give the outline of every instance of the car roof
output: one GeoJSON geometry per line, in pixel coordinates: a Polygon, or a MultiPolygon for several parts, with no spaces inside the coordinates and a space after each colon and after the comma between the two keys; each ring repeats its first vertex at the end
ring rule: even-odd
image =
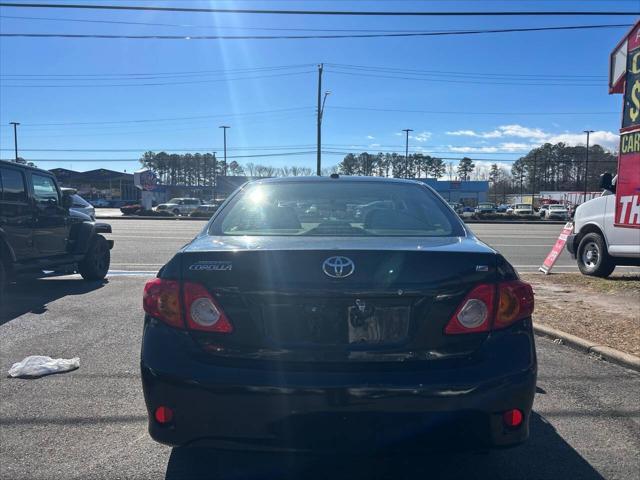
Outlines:
{"type": "Polygon", "coordinates": [[[53,173],[47,170],[34,167],[19,163],[4,160],[0,160],[0,166],[8,166],[33,171],[50,175],[56,177],[53,173]]]}
{"type": "Polygon", "coordinates": [[[367,182],[376,183],[415,184],[427,186],[426,183],[417,180],[409,179],[404,179],[384,177],[364,176],[355,176],[341,175],[336,178],[328,176],[309,176],[287,177],[278,177],[259,179],[253,180],[247,183],[252,185],[259,184],[301,183],[328,183],[335,182],[346,183],[344,182],[355,183],[367,182]]]}

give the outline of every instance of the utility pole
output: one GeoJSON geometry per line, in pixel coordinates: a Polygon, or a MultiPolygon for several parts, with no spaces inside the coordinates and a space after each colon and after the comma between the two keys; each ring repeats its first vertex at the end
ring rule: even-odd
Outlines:
{"type": "Polygon", "coordinates": [[[10,122],[11,125],[13,125],[14,135],[14,139],[15,159],[16,164],[18,161],[18,152],[17,133],[17,126],[21,124],[18,122],[10,122]]]}
{"type": "MultiPolygon", "coordinates": [[[[322,63],[318,65],[318,78],[317,101],[317,167],[316,172],[317,176],[321,176],[321,127],[324,102],[322,98],[322,81],[323,65],[322,63]]],[[[324,100],[326,100],[327,93],[325,93],[324,100]]]]}
{"type": "Polygon", "coordinates": [[[405,149],[405,178],[408,178],[409,172],[409,168],[408,149],[408,145],[409,133],[413,131],[412,129],[404,129],[401,131],[405,132],[406,136],[405,149]]]}
{"type": "Polygon", "coordinates": [[[586,151],[585,168],[584,191],[584,198],[583,202],[586,202],[587,198],[588,184],[588,173],[589,151],[589,147],[590,133],[591,133],[595,132],[592,130],[586,130],[583,132],[587,134],[586,151]]]}
{"type": "Polygon", "coordinates": [[[231,127],[223,125],[223,126],[218,127],[223,129],[223,133],[224,151],[224,176],[228,175],[227,174],[227,148],[226,131],[231,127]]]}
{"type": "Polygon", "coordinates": [[[533,168],[532,187],[532,209],[535,203],[536,178],[537,158],[537,152],[534,152],[534,164],[533,168]]]}

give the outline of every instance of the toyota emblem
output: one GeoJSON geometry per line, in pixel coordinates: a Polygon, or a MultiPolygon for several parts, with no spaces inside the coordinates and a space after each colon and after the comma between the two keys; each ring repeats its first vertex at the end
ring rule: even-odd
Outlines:
{"type": "Polygon", "coordinates": [[[326,259],[323,263],[322,270],[328,276],[334,278],[346,278],[355,272],[355,263],[350,259],[343,256],[334,256],[326,259]]]}

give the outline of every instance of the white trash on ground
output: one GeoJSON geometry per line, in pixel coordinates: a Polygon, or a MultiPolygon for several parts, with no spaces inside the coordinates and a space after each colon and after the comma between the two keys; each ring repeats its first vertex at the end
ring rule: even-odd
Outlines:
{"type": "Polygon", "coordinates": [[[56,359],[46,356],[28,356],[20,362],[14,363],[8,372],[10,377],[39,377],[55,373],[60,373],[74,370],[79,368],[80,364],[79,356],[71,359],[64,359],[60,358],[56,359]]]}

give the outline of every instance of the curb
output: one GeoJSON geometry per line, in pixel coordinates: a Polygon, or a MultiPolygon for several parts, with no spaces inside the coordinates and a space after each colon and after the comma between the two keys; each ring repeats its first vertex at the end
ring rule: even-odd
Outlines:
{"type": "Polygon", "coordinates": [[[561,340],[562,344],[586,354],[593,355],[610,362],[640,372],[640,357],[635,356],[607,346],[598,344],[559,330],[537,323],[533,323],[533,329],[536,334],[555,340],[561,340]]]}

